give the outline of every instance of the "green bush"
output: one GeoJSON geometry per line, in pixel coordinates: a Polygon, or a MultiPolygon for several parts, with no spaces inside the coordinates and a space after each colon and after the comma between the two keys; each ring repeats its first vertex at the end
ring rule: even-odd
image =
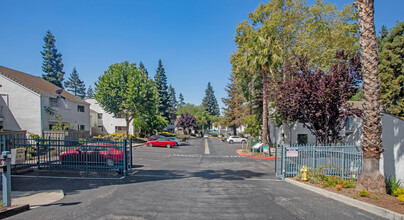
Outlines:
{"type": "Polygon", "coordinates": [[[397,180],[395,175],[394,175],[385,178],[386,192],[387,194],[392,195],[395,191],[396,190],[400,188],[402,183],[401,180],[397,180]]]}
{"type": "Polygon", "coordinates": [[[357,193],[362,197],[369,197],[370,195],[370,193],[366,190],[362,190],[357,193]]]}
{"type": "Polygon", "coordinates": [[[216,137],[218,137],[218,135],[219,134],[215,133],[211,136],[216,137]]]}

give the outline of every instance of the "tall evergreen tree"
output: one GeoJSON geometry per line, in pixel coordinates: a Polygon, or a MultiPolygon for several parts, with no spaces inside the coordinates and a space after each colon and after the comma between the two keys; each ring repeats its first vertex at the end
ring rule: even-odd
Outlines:
{"type": "Polygon", "coordinates": [[[169,118],[170,120],[174,120],[176,119],[177,103],[175,89],[170,85],[168,89],[169,97],[169,118]]]}
{"type": "Polygon", "coordinates": [[[182,93],[179,94],[178,107],[177,106],[178,109],[185,105],[184,98],[182,94],[182,93]]]}
{"type": "Polygon", "coordinates": [[[386,110],[397,117],[404,119],[404,51],[404,22],[401,22],[391,29],[390,34],[388,34],[383,37],[383,33],[381,33],[382,42],[381,42],[379,50],[379,65],[378,67],[381,84],[381,98],[386,110]]]}
{"type": "Polygon", "coordinates": [[[234,78],[233,74],[231,74],[230,81],[228,85],[227,85],[225,89],[228,94],[227,98],[222,98],[223,103],[227,106],[222,109],[224,110],[224,114],[223,121],[225,125],[233,129],[233,135],[237,135],[236,133],[236,129],[240,126],[241,126],[246,116],[246,107],[244,104],[246,101],[243,95],[240,91],[237,84],[234,82],[234,78]]]}
{"type": "Polygon", "coordinates": [[[91,86],[92,85],[89,85],[86,96],[86,98],[91,99],[95,98],[94,97],[94,92],[91,86]]]}
{"type": "Polygon", "coordinates": [[[148,72],[143,63],[140,61],[139,65],[139,69],[142,70],[143,70],[143,71],[146,75],[147,76],[148,76],[148,72]]]}
{"type": "Polygon", "coordinates": [[[158,110],[159,114],[163,116],[167,119],[169,119],[169,97],[167,83],[167,76],[166,78],[164,67],[163,67],[161,59],[159,59],[158,66],[155,77],[156,86],[158,94],[158,110]]]}
{"type": "Polygon", "coordinates": [[[64,85],[67,91],[71,92],[74,95],[82,99],[84,99],[86,96],[86,90],[84,82],[79,79],[79,76],[75,67],[74,67],[72,72],[68,80],[69,81],[64,82],[64,85]]]}
{"type": "Polygon", "coordinates": [[[220,114],[219,108],[216,97],[215,97],[213,88],[212,87],[209,81],[208,84],[206,91],[205,89],[205,96],[202,103],[203,106],[206,110],[209,113],[213,116],[219,116],[220,114]]]}
{"type": "Polygon", "coordinates": [[[61,55],[56,48],[55,43],[56,41],[50,30],[48,30],[45,37],[44,38],[45,45],[43,47],[43,51],[41,51],[41,52],[43,59],[42,69],[46,74],[42,74],[42,78],[62,88],[63,88],[63,84],[62,83],[64,79],[63,65],[61,55]]]}

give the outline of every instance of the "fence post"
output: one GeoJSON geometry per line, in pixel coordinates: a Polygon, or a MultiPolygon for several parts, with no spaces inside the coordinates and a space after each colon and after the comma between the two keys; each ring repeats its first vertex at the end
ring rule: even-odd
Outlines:
{"type": "Polygon", "coordinates": [[[51,138],[49,135],[48,142],[48,160],[49,172],[51,172],[51,153],[50,149],[51,143],[51,138]]]}
{"type": "Polygon", "coordinates": [[[283,144],[282,149],[282,161],[281,174],[282,172],[281,177],[281,179],[284,180],[285,178],[286,169],[285,168],[285,155],[286,157],[285,152],[286,150],[285,145],[285,144],[283,144]]]}
{"type": "Polygon", "coordinates": [[[275,149],[275,173],[277,177],[278,175],[278,161],[279,163],[278,154],[278,145],[274,145],[276,146],[275,149]]]}
{"type": "Polygon", "coordinates": [[[125,177],[127,173],[127,153],[126,149],[127,145],[127,141],[125,138],[123,141],[123,154],[124,152],[123,158],[124,162],[123,160],[123,173],[125,177]]]}
{"type": "Polygon", "coordinates": [[[85,143],[86,141],[85,147],[86,145],[85,150],[85,162],[86,173],[87,177],[89,173],[88,170],[88,141],[86,138],[85,143]]]}
{"type": "Polygon", "coordinates": [[[129,146],[129,150],[130,156],[129,154],[130,160],[129,172],[132,172],[133,156],[132,153],[132,140],[130,137],[129,146]]]}
{"type": "Polygon", "coordinates": [[[6,151],[6,138],[7,137],[3,136],[1,142],[1,149],[2,153],[4,151],[6,151]]]}

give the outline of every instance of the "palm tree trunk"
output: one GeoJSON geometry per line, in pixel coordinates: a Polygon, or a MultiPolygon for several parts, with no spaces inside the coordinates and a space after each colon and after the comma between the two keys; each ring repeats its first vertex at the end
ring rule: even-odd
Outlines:
{"type": "Polygon", "coordinates": [[[363,78],[363,82],[364,102],[363,106],[364,110],[362,118],[363,120],[363,138],[362,147],[364,154],[364,169],[362,173],[359,177],[359,187],[366,188],[371,191],[385,193],[385,185],[383,176],[379,173],[379,162],[380,154],[383,152],[381,134],[382,135],[380,101],[380,86],[378,74],[377,45],[374,21],[374,0],[355,0],[356,10],[359,16],[360,45],[361,49],[361,59],[363,78]]]}
{"type": "Polygon", "coordinates": [[[263,144],[268,146],[269,142],[270,144],[270,139],[268,140],[269,133],[268,126],[268,90],[267,86],[268,82],[267,77],[268,77],[267,72],[265,68],[262,68],[263,86],[263,111],[262,115],[263,119],[262,131],[262,135],[261,139],[263,144]]]}

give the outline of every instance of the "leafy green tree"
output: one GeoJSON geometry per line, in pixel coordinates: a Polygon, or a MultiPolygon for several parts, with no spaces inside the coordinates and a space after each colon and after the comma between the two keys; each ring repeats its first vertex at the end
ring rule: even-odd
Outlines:
{"type": "Polygon", "coordinates": [[[185,105],[184,98],[182,94],[182,93],[179,94],[178,107],[176,108],[180,108],[185,105]]]}
{"type": "Polygon", "coordinates": [[[177,112],[178,115],[185,114],[183,115],[187,114],[191,115],[195,117],[197,121],[198,127],[204,130],[208,124],[210,122],[214,120],[214,116],[210,115],[205,109],[202,105],[198,106],[196,106],[192,104],[185,104],[185,105],[178,109],[177,112]]]}
{"type": "Polygon", "coordinates": [[[222,100],[226,107],[223,107],[224,115],[223,120],[222,118],[222,123],[229,127],[233,129],[233,135],[237,135],[236,130],[239,127],[243,124],[243,121],[246,116],[246,107],[244,104],[246,100],[240,91],[237,85],[237,84],[234,83],[234,78],[232,73],[229,79],[230,81],[229,83],[226,87],[225,89],[227,93],[227,97],[226,98],[222,98],[222,100]]]}
{"type": "Polygon", "coordinates": [[[404,119],[404,22],[401,22],[392,28],[389,34],[386,30],[381,37],[381,48],[379,48],[379,75],[381,83],[381,95],[382,103],[388,111],[395,116],[404,119]]]}
{"type": "Polygon", "coordinates": [[[94,97],[94,92],[90,84],[87,90],[86,97],[86,98],[91,99],[95,98],[94,97]]]}
{"type": "Polygon", "coordinates": [[[143,72],[147,75],[145,76],[148,76],[148,72],[143,63],[140,61],[139,65],[139,69],[145,71],[143,72]]]}
{"type": "Polygon", "coordinates": [[[358,39],[356,18],[352,3],[342,10],[338,11],[336,6],[318,1],[310,7],[306,6],[306,2],[302,0],[272,0],[265,4],[260,4],[254,11],[249,14],[248,19],[237,25],[235,40],[238,50],[231,55],[232,70],[234,73],[235,81],[240,87],[245,97],[250,104],[250,113],[261,106],[261,110],[256,112],[262,114],[262,134],[263,142],[266,143],[267,117],[267,100],[266,87],[271,88],[273,83],[283,79],[282,69],[285,64],[293,62],[293,54],[307,54],[310,58],[311,64],[317,66],[321,69],[325,69],[333,64],[336,51],[342,49],[351,55],[356,54],[358,50],[358,39]]]}
{"type": "Polygon", "coordinates": [[[170,85],[168,89],[169,97],[169,105],[168,103],[169,111],[169,117],[170,121],[174,120],[176,119],[177,103],[175,89],[170,85]]]}
{"type": "Polygon", "coordinates": [[[158,63],[158,67],[156,71],[155,80],[157,90],[158,94],[158,112],[167,119],[169,119],[169,97],[167,83],[167,76],[166,78],[164,67],[163,67],[161,59],[160,59],[158,63]]]}
{"type": "Polygon", "coordinates": [[[85,86],[84,82],[79,79],[79,76],[75,67],[74,67],[72,72],[68,80],[64,82],[64,85],[67,91],[71,92],[74,95],[82,99],[84,99],[86,96],[85,86]]]}
{"type": "Polygon", "coordinates": [[[43,57],[42,70],[45,74],[42,75],[42,78],[62,88],[63,88],[64,73],[63,69],[62,56],[58,51],[56,48],[55,43],[56,41],[50,30],[48,30],[44,38],[45,45],[43,47],[43,51],[41,51],[42,57],[43,57]]]}
{"type": "Polygon", "coordinates": [[[156,113],[157,93],[154,82],[145,75],[144,72],[136,68],[136,64],[125,61],[121,63],[117,63],[110,66],[98,80],[95,84],[95,98],[102,108],[107,112],[114,115],[115,117],[119,114],[125,118],[126,122],[126,134],[129,134],[129,125],[132,120],[140,115],[148,115],[156,113]]]}
{"type": "Polygon", "coordinates": [[[214,91],[209,81],[207,87],[207,88],[205,91],[205,96],[203,100],[202,105],[208,113],[214,116],[219,116],[220,114],[219,106],[218,105],[217,100],[214,94],[214,91]]]}

